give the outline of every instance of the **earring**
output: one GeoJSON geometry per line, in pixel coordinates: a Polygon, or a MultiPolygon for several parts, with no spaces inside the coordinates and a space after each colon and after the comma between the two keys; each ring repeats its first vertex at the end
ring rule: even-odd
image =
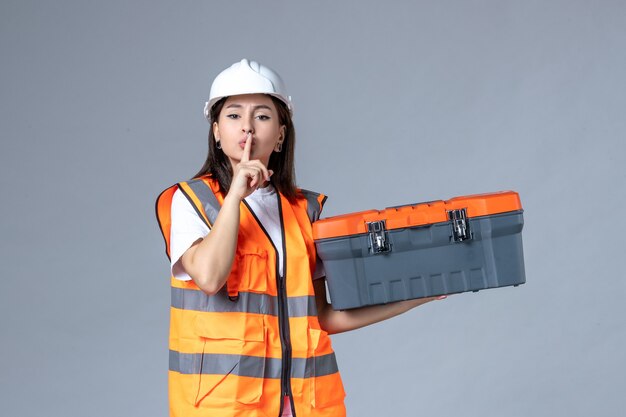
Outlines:
{"type": "Polygon", "coordinates": [[[217,149],[222,149],[221,144],[219,138],[217,141],[216,139],[216,143],[215,145],[217,149]]]}
{"type": "Polygon", "coordinates": [[[282,150],[282,142],[278,142],[276,146],[276,152],[280,153],[282,150]]]}

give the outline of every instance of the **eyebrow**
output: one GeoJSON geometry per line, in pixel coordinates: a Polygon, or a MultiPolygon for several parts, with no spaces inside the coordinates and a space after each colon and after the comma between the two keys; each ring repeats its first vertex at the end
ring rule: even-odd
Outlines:
{"type": "MultiPolygon", "coordinates": [[[[263,109],[272,110],[269,106],[261,104],[254,107],[253,110],[263,109]]],[[[225,108],[241,108],[243,107],[239,104],[234,103],[229,105],[225,108]]]]}

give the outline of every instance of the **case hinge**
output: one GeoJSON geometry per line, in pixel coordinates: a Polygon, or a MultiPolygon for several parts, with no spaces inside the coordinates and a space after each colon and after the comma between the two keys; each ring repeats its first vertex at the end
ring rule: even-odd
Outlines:
{"type": "Polygon", "coordinates": [[[388,234],[386,230],[386,224],[384,219],[379,221],[371,222],[366,223],[368,229],[369,235],[369,249],[372,254],[376,254],[385,253],[391,251],[391,246],[388,240],[388,234]]]}
{"type": "Polygon", "coordinates": [[[452,240],[455,242],[459,242],[472,239],[469,222],[467,218],[466,207],[461,209],[448,211],[448,217],[451,223],[452,227],[452,240]]]}

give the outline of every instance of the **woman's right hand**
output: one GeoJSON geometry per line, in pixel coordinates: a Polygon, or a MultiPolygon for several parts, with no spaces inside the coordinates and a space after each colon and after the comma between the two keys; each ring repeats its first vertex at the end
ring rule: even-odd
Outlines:
{"type": "Polygon", "coordinates": [[[252,134],[248,133],[243,152],[240,162],[235,165],[229,192],[228,194],[238,198],[240,201],[249,195],[266,182],[269,182],[272,171],[267,169],[260,160],[250,160],[250,155],[252,143],[252,134]]]}

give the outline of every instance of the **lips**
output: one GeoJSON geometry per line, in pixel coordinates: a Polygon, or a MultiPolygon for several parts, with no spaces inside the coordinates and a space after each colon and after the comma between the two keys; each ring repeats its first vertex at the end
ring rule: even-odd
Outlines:
{"type": "MultiPolygon", "coordinates": [[[[238,143],[239,145],[242,149],[245,148],[245,144],[247,139],[247,136],[244,136],[238,143]]],[[[256,141],[254,137],[253,136],[251,145],[254,146],[256,141]]]]}

